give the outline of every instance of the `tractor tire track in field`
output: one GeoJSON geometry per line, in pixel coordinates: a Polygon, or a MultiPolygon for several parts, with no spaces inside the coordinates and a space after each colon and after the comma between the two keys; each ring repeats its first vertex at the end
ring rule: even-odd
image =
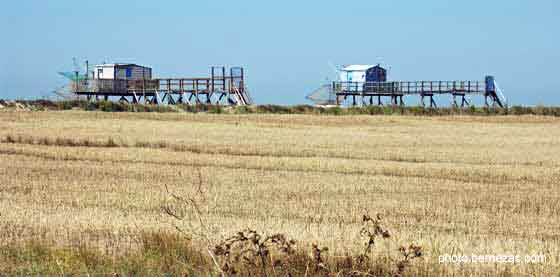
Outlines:
{"type": "Polygon", "coordinates": [[[111,148],[131,148],[154,149],[164,149],[179,152],[184,152],[196,154],[212,154],[245,157],[265,157],[288,158],[309,158],[338,159],[379,162],[391,162],[414,163],[420,164],[425,163],[436,163],[447,164],[470,165],[507,166],[515,165],[545,168],[554,168],[557,166],[551,165],[546,165],[540,162],[535,163],[523,162],[525,163],[503,162],[471,162],[456,160],[430,160],[413,158],[393,157],[389,158],[371,157],[359,157],[335,153],[330,153],[326,154],[314,152],[284,152],[280,153],[274,152],[252,151],[246,147],[242,151],[230,149],[211,149],[207,147],[195,146],[179,144],[173,144],[163,141],[154,142],[138,141],[132,144],[128,144],[123,142],[117,142],[114,138],[109,138],[105,141],[95,140],[64,138],[57,138],[8,135],[0,138],[0,143],[4,143],[28,145],[37,145],[67,147],[111,148]]]}
{"type": "MultiPolygon", "coordinates": [[[[492,184],[516,184],[520,181],[529,182],[537,184],[548,184],[552,181],[532,178],[529,176],[524,176],[520,179],[505,175],[495,175],[484,173],[477,176],[451,174],[452,172],[445,171],[449,174],[440,174],[440,176],[428,176],[424,174],[414,173],[410,171],[404,172],[395,171],[388,168],[373,169],[369,170],[364,169],[344,170],[334,170],[315,168],[297,168],[291,167],[265,166],[238,165],[232,164],[221,164],[209,162],[192,162],[172,161],[160,162],[156,161],[125,159],[105,159],[78,157],[71,154],[59,155],[46,153],[27,151],[19,149],[0,149],[0,155],[16,155],[39,158],[54,161],[78,161],[103,163],[132,164],[143,164],[169,166],[194,167],[194,168],[203,167],[232,169],[255,170],[285,172],[325,173],[345,175],[355,175],[378,176],[406,178],[418,178],[436,180],[445,180],[465,183],[492,184]]],[[[430,172],[437,173],[436,169],[430,172]]],[[[559,178],[560,176],[555,176],[555,178],[559,178]]]]}

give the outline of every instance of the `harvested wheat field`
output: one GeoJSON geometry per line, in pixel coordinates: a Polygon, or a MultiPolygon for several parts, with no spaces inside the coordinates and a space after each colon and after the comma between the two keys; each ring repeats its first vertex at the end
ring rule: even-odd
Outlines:
{"type": "MultiPolygon", "coordinates": [[[[222,115],[179,113],[115,113],[67,111],[63,112],[0,112],[0,261],[0,274],[81,275],[93,274],[152,275],[174,274],[209,275],[229,274],[232,267],[247,274],[291,275],[450,275],[559,276],[560,269],[560,118],[533,116],[451,117],[273,115],[222,115]],[[263,261],[251,256],[245,261],[231,261],[216,249],[225,239],[248,228],[265,235],[280,233],[296,242],[287,247],[300,257],[253,272],[250,268],[261,268],[263,261]],[[519,255],[517,262],[440,262],[446,255],[519,255]],[[374,243],[367,252],[368,232],[362,232],[364,214],[374,218],[374,243]],[[376,234],[377,227],[391,235],[376,234]]],[[[289,255],[273,249],[266,259],[289,255]]]]}

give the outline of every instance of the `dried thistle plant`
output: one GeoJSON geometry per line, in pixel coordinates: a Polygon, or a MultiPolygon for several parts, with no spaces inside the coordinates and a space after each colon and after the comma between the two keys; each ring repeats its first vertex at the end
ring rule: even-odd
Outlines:
{"type": "Polygon", "coordinates": [[[412,260],[419,258],[423,256],[422,247],[414,244],[410,244],[408,247],[402,246],[399,248],[399,252],[400,252],[402,256],[402,260],[397,263],[397,267],[395,272],[394,272],[393,276],[397,277],[402,275],[405,272],[406,268],[410,266],[412,260]]]}
{"type": "Polygon", "coordinates": [[[323,256],[329,249],[326,247],[320,248],[316,243],[312,243],[312,252],[313,260],[315,264],[315,271],[319,271],[324,270],[328,272],[329,270],[325,263],[323,256]]]}
{"type": "Polygon", "coordinates": [[[390,233],[387,229],[382,226],[382,219],[380,214],[376,214],[375,218],[370,217],[368,214],[364,214],[362,218],[363,225],[360,231],[360,235],[366,239],[365,246],[363,253],[357,257],[357,263],[362,264],[368,260],[372,249],[375,245],[375,240],[379,237],[386,239],[391,237],[390,233]]]}
{"type": "MultiPolygon", "coordinates": [[[[199,171],[199,181],[193,195],[184,197],[168,192],[179,206],[165,205],[161,208],[164,213],[182,222],[189,211],[197,216],[199,225],[198,234],[194,229],[190,229],[188,233],[176,226],[179,231],[186,235],[197,235],[206,241],[208,252],[221,276],[236,275],[248,269],[260,269],[261,271],[258,275],[267,276],[270,271],[277,267],[289,268],[292,256],[295,252],[295,240],[290,240],[283,234],[277,234],[265,236],[252,229],[246,229],[218,243],[213,243],[208,236],[210,232],[203,218],[200,206],[206,199],[202,184],[202,177],[199,171]]],[[[383,225],[381,215],[377,214],[374,218],[365,213],[362,218],[363,225],[359,233],[365,240],[363,253],[356,257],[358,265],[365,265],[369,261],[371,252],[378,239],[387,239],[391,237],[390,232],[383,225]]],[[[422,255],[422,247],[411,244],[408,248],[404,247],[398,248],[403,258],[397,264],[397,268],[394,272],[393,276],[401,276],[409,265],[410,261],[422,255]]],[[[317,243],[312,243],[312,262],[314,266],[315,272],[331,273],[325,258],[329,249],[325,247],[319,247],[317,243]]],[[[351,271],[350,275],[370,275],[370,272],[351,271]]]]}
{"type": "Polygon", "coordinates": [[[241,263],[255,267],[260,267],[264,276],[265,275],[267,266],[281,266],[286,265],[287,258],[294,253],[294,247],[296,242],[293,240],[288,240],[284,234],[276,234],[264,237],[254,230],[246,229],[228,238],[214,247],[213,252],[215,256],[221,259],[221,270],[228,274],[234,274],[238,272],[236,266],[241,263]],[[271,256],[271,251],[275,251],[281,257],[273,260],[271,256]]]}

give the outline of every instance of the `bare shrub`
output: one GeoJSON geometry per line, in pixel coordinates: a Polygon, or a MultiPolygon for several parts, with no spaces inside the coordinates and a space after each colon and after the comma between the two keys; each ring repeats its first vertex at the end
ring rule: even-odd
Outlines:
{"type": "MultiPolygon", "coordinates": [[[[195,186],[195,192],[190,195],[183,196],[171,193],[166,185],[166,190],[175,203],[167,203],[162,206],[163,213],[184,224],[174,226],[178,231],[189,239],[194,237],[199,238],[203,241],[216,269],[222,276],[242,274],[269,276],[268,273],[276,268],[284,269],[287,273],[297,264],[306,264],[306,272],[311,263],[316,274],[332,273],[326,259],[329,248],[320,246],[314,242],[311,246],[311,259],[307,258],[302,259],[295,249],[296,241],[287,238],[285,234],[279,233],[271,235],[264,235],[252,229],[245,229],[217,243],[213,242],[208,234],[214,233],[205,221],[202,206],[208,197],[203,189],[202,172],[198,170],[198,182],[195,186]],[[187,215],[195,215],[198,222],[197,227],[188,222],[187,215]]],[[[354,276],[375,274],[373,270],[367,270],[371,264],[365,262],[370,261],[370,254],[378,238],[387,239],[391,237],[390,232],[383,226],[381,217],[378,213],[374,218],[365,213],[362,218],[363,225],[359,234],[366,239],[363,252],[355,258],[359,267],[367,269],[363,272],[353,269],[353,256],[349,255],[341,259],[342,263],[336,263],[334,267],[340,270],[342,265],[342,271],[354,276]]],[[[399,249],[404,259],[398,262],[395,274],[401,275],[410,264],[411,260],[422,255],[421,247],[412,245],[408,248],[399,249]]]]}
{"type": "Polygon", "coordinates": [[[179,207],[167,203],[161,207],[165,215],[166,214],[184,224],[175,225],[175,228],[182,234],[188,237],[194,236],[200,239],[204,242],[206,250],[210,256],[215,266],[222,276],[226,276],[219,263],[216,256],[213,251],[213,241],[208,234],[211,233],[210,229],[204,219],[202,211],[200,207],[206,200],[206,196],[203,190],[203,183],[202,174],[199,168],[198,173],[198,182],[196,185],[196,192],[192,195],[182,196],[170,192],[167,186],[165,187],[167,192],[179,207]],[[185,217],[187,213],[195,215],[198,221],[198,227],[186,222],[185,217]]]}
{"type": "Polygon", "coordinates": [[[398,263],[397,261],[397,267],[393,275],[394,277],[401,276],[405,272],[406,268],[410,266],[413,259],[419,258],[423,256],[422,247],[414,244],[410,244],[408,247],[402,246],[399,248],[399,252],[400,252],[402,256],[402,261],[401,259],[398,263]]]}
{"type": "Polygon", "coordinates": [[[287,257],[294,253],[294,249],[295,241],[287,239],[285,235],[281,234],[276,234],[266,237],[253,230],[247,229],[236,234],[228,238],[214,247],[213,252],[221,261],[221,270],[228,274],[235,274],[239,272],[241,267],[248,266],[254,268],[261,268],[263,274],[266,275],[268,267],[286,266],[287,257]],[[276,251],[277,256],[273,258],[271,251],[276,251]]]}

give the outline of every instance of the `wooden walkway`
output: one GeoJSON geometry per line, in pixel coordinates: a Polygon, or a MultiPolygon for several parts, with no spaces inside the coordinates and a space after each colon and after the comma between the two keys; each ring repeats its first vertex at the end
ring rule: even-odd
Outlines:
{"type": "Polygon", "coordinates": [[[233,67],[230,76],[225,76],[225,68],[220,68],[217,74],[213,67],[212,77],[200,78],[166,78],[143,80],[99,79],[86,80],[73,85],[73,92],[78,95],[86,96],[88,100],[97,99],[101,98],[107,100],[111,97],[119,97],[119,100],[134,103],[139,103],[162,104],[166,103],[171,104],[183,103],[188,104],[198,104],[202,103],[211,104],[240,105],[249,105],[254,103],[244,84],[244,74],[242,68],[237,68],[234,72],[233,67]]]}
{"type": "Polygon", "coordinates": [[[356,105],[360,99],[362,104],[374,105],[373,99],[377,97],[377,105],[384,105],[381,101],[382,97],[389,97],[392,105],[404,105],[403,97],[410,95],[417,95],[421,97],[421,102],[424,107],[424,98],[428,97],[430,101],[430,107],[438,107],[433,97],[435,95],[441,95],[448,94],[453,97],[453,105],[458,106],[457,98],[461,99],[461,107],[469,105],[467,98],[470,95],[483,95],[487,106],[489,98],[495,105],[504,106],[496,93],[495,88],[488,88],[485,82],[477,81],[392,81],[390,82],[333,82],[331,89],[336,96],[336,104],[340,105],[349,99],[352,99],[352,105],[356,105]]]}

